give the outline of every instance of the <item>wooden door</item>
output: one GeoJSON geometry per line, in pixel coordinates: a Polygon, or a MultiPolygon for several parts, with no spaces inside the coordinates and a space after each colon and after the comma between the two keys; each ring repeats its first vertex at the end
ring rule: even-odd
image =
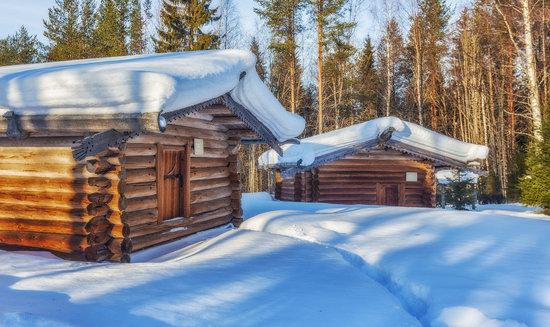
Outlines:
{"type": "Polygon", "coordinates": [[[158,194],[158,218],[159,222],[168,219],[179,217],[187,217],[190,205],[189,192],[189,154],[186,147],[167,147],[159,146],[157,154],[157,172],[158,194]]]}
{"type": "Polygon", "coordinates": [[[399,204],[399,186],[396,184],[391,184],[387,185],[382,186],[384,190],[383,194],[384,198],[383,199],[383,203],[384,205],[393,206],[398,206],[399,204]]]}

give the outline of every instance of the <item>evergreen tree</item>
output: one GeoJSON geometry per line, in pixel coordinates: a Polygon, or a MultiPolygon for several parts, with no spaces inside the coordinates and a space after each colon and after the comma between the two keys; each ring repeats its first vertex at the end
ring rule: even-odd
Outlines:
{"type": "Polygon", "coordinates": [[[96,54],[94,44],[94,33],[96,26],[96,15],[95,0],[82,0],[81,16],[80,20],[81,22],[81,26],[80,30],[81,34],[82,58],[93,58],[96,54]]]}
{"type": "Polygon", "coordinates": [[[354,87],[354,96],[355,108],[357,112],[357,121],[364,121],[376,117],[378,75],[376,70],[374,48],[370,37],[366,37],[365,41],[355,66],[354,87]]]}
{"type": "Polygon", "coordinates": [[[266,80],[266,69],[264,59],[262,54],[260,50],[260,47],[256,38],[257,37],[253,37],[251,41],[250,47],[250,51],[256,56],[256,70],[261,80],[264,81],[266,80]]]}
{"type": "Polygon", "coordinates": [[[122,0],[102,0],[97,15],[97,27],[94,33],[95,45],[98,57],[106,57],[126,55],[128,54],[125,40],[126,32],[122,27],[125,22],[124,12],[125,8],[122,0]]]}
{"type": "Polygon", "coordinates": [[[467,205],[475,205],[475,200],[473,194],[473,179],[465,177],[464,173],[458,170],[453,172],[453,176],[447,179],[448,183],[445,189],[446,201],[452,205],[456,210],[465,210],[467,205]]]}
{"type": "Polygon", "coordinates": [[[272,38],[270,47],[274,52],[274,58],[272,67],[279,71],[271,74],[272,86],[276,87],[275,93],[278,94],[284,105],[288,106],[291,112],[296,112],[300,100],[301,78],[301,71],[299,66],[297,52],[298,52],[297,35],[303,30],[302,15],[306,4],[305,0],[255,0],[259,7],[254,9],[257,14],[265,21],[272,34],[272,38]]]}
{"type": "Polygon", "coordinates": [[[546,118],[543,122],[542,129],[542,135],[543,139],[539,141],[533,139],[528,149],[526,160],[526,164],[527,170],[520,182],[521,194],[521,201],[526,204],[540,206],[542,206],[546,214],[550,215],[550,119],[546,118]]]}
{"type": "Polygon", "coordinates": [[[56,0],[54,6],[48,10],[48,18],[43,21],[45,29],[44,35],[49,41],[47,58],[53,61],[79,59],[83,57],[81,25],[79,20],[80,14],[80,6],[78,0],[56,0]]]}
{"type": "Polygon", "coordinates": [[[4,39],[0,39],[0,66],[7,65],[22,64],[41,62],[43,57],[42,50],[42,44],[38,41],[36,36],[31,36],[25,27],[23,26],[14,34],[4,39]]]}
{"type": "Polygon", "coordinates": [[[145,36],[145,28],[147,21],[147,11],[143,12],[141,2],[140,0],[132,0],[131,7],[130,21],[129,36],[129,50],[130,54],[141,54],[145,52],[147,44],[145,36]]]}
{"type": "Polygon", "coordinates": [[[203,50],[217,47],[218,38],[215,34],[204,31],[205,27],[219,19],[216,15],[217,9],[210,9],[211,0],[163,0],[160,16],[161,25],[158,29],[158,37],[155,41],[155,46],[156,52],[169,52],[189,50],[203,50]]]}

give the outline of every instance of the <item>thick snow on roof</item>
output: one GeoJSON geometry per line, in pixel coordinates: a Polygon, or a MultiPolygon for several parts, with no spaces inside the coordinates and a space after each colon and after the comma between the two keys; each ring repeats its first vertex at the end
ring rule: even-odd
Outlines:
{"type": "Polygon", "coordinates": [[[488,154],[488,148],[485,146],[466,143],[438,133],[413,123],[407,122],[395,117],[383,117],[318,135],[302,139],[300,144],[284,145],[282,157],[272,150],[264,152],[259,159],[259,167],[268,168],[278,166],[294,166],[298,165],[305,166],[311,165],[319,158],[346,148],[359,146],[366,142],[374,140],[384,131],[391,127],[396,130],[392,133],[391,140],[420,149],[426,152],[439,154],[453,160],[466,164],[473,161],[485,159],[488,154]]]}
{"type": "Polygon", "coordinates": [[[264,124],[281,141],[296,137],[302,132],[305,124],[303,118],[287,112],[262,82],[255,71],[255,57],[251,52],[240,50],[213,50],[203,51],[145,55],[12,66],[0,68],[0,115],[9,110],[13,111],[18,115],[49,115],[80,114],[84,115],[122,113],[171,112],[207,101],[230,92],[233,99],[242,105],[264,124]],[[245,78],[240,79],[241,72],[246,72],[245,78]]]}

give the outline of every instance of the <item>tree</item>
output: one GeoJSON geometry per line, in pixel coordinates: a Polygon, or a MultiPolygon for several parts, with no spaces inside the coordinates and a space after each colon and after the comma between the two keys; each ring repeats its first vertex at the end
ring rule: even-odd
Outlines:
{"type": "Polygon", "coordinates": [[[31,36],[25,27],[21,26],[19,30],[13,35],[9,36],[4,39],[0,39],[0,66],[7,65],[34,63],[42,61],[43,57],[42,50],[43,46],[37,39],[35,35],[31,36]]]}
{"type": "Polygon", "coordinates": [[[250,50],[256,57],[256,65],[255,67],[258,74],[261,80],[265,82],[266,80],[266,70],[265,61],[259,45],[258,40],[254,37],[253,37],[250,44],[250,50]]]}
{"type": "Polygon", "coordinates": [[[83,57],[81,25],[79,19],[80,15],[79,0],[56,0],[54,6],[48,10],[48,18],[42,22],[45,28],[44,35],[49,41],[47,58],[53,61],[79,59],[83,57]]]}
{"type": "Polygon", "coordinates": [[[448,184],[445,189],[446,200],[457,210],[465,210],[467,205],[475,205],[475,199],[473,195],[473,179],[468,177],[462,172],[457,170],[453,172],[453,176],[447,179],[448,184]]]}
{"type": "Polygon", "coordinates": [[[299,101],[299,91],[301,87],[301,71],[299,67],[297,56],[298,46],[296,40],[298,35],[303,29],[301,18],[305,5],[305,0],[255,0],[259,7],[254,9],[257,14],[265,21],[272,34],[272,39],[270,47],[274,52],[274,65],[277,69],[281,68],[278,74],[272,74],[272,78],[277,79],[279,82],[288,83],[288,85],[278,85],[278,91],[279,95],[286,92],[284,90],[288,89],[289,99],[287,103],[292,113],[296,112],[299,101]],[[288,82],[284,77],[284,72],[283,67],[288,67],[288,82]]]}
{"type": "Polygon", "coordinates": [[[132,0],[131,5],[129,34],[129,50],[130,54],[140,54],[144,53],[147,47],[145,28],[147,23],[148,15],[148,11],[147,7],[151,4],[149,1],[146,5],[145,11],[142,10],[141,0],[132,0]]]}
{"type": "Polygon", "coordinates": [[[546,214],[550,215],[550,130],[550,119],[546,118],[543,123],[541,133],[542,139],[533,138],[532,142],[529,146],[526,159],[527,171],[520,181],[521,199],[523,203],[531,205],[542,206],[546,214]]]}
{"type": "Polygon", "coordinates": [[[371,37],[367,37],[364,42],[362,49],[354,69],[354,96],[355,108],[357,112],[357,121],[364,121],[372,118],[376,116],[378,78],[378,74],[375,65],[375,60],[374,47],[370,38],[371,37]]]}
{"type": "Polygon", "coordinates": [[[82,50],[81,56],[84,58],[92,58],[96,55],[96,51],[94,45],[94,34],[96,27],[97,22],[96,19],[96,7],[95,0],[83,0],[82,5],[80,17],[80,36],[81,40],[82,50]]]}
{"type": "Polygon", "coordinates": [[[218,20],[217,33],[219,37],[219,46],[223,49],[238,48],[243,45],[242,42],[242,33],[240,23],[240,19],[238,10],[233,0],[221,0],[218,10],[221,18],[218,20]]]}
{"type": "Polygon", "coordinates": [[[163,0],[160,16],[160,26],[158,29],[158,37],[155,41],[156,52],[169,52],[191,50],[204,50],[217,47],[218,43],[218,36],[214,34],[205,31],[205,27],[210,24],[219,20],[216,8],[210,9],[211,0],[163,0]]]}
{"type": "Polygon", "coordinates": [[[402,60],[403,46],[403,42],[397,21],[393,18],[390,18],[386,25],[385,31],[382,37],[381,42],[378,48],[378,59],[380,79],[380,84],[381,88],[380,93],[382,95],[383,103],[383,115],[388,116],[392,113],[392,107],[395,115],[395,110],[398,105],[397,94],[396,94],[400,77],[398,75],[400,72],[400,67],[402,60]]]}
{"type": "Polygon", "coordinates": [[[318,102],[317,125],[317,129],[318,133],[322,133],[324,124],[325,86],[325,81],[323,72],[325,64],[324,52],[327,45],[327,36],[336,29],[343,29],[341,12],[345,4],[349,0],[309,0],[311,8],[311,12],[315,21],[317,36],[317,86],[318,102]]]}
{"type": "Polygon", "coordinates": [[[106,57],[127,55],[128,51],[126,43],[126,37],[127,33],[126,29],[127,17],[127,0],[102,0],[97,15],[97,27],[94,33],[95,46],[98,57],[106,57]]]}

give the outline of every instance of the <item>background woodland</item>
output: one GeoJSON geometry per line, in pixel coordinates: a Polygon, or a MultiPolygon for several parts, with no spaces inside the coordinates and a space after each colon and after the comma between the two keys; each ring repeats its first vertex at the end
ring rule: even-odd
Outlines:
{"type": "MultiPolygon", "coordinates": [[[[248,48],[258,57],[257,72],[285,107],[307,119],[304,137],[355,124],[375,117],[393,115],[464,141],[490,146],[490,155],[485,167],[490,173],[479,182],[481,202],[519,201],[550,207],[550,75],[550,5],[548,0],[475,0],[460,12],[452,12],[445,0],[385,0],[379,33],[358,41],[356,27],[358,17],[368,4],[360,0],[255,0],[255,10],[262,24],[248,36],[242,29],[235,0],[161,0],[152,4],[150,0],[58,0],[43,20],[45,45],[23,27],[0,42],[0,65],[5,65],[149,53],[224,48],[248,48]]],[[[256,170],[256,158],[267,148],[263,145],[247,145],[241,152],[243,165],[242,176],[245,192],[268,190],[271,182],[267,172],[256,170]]]]}

